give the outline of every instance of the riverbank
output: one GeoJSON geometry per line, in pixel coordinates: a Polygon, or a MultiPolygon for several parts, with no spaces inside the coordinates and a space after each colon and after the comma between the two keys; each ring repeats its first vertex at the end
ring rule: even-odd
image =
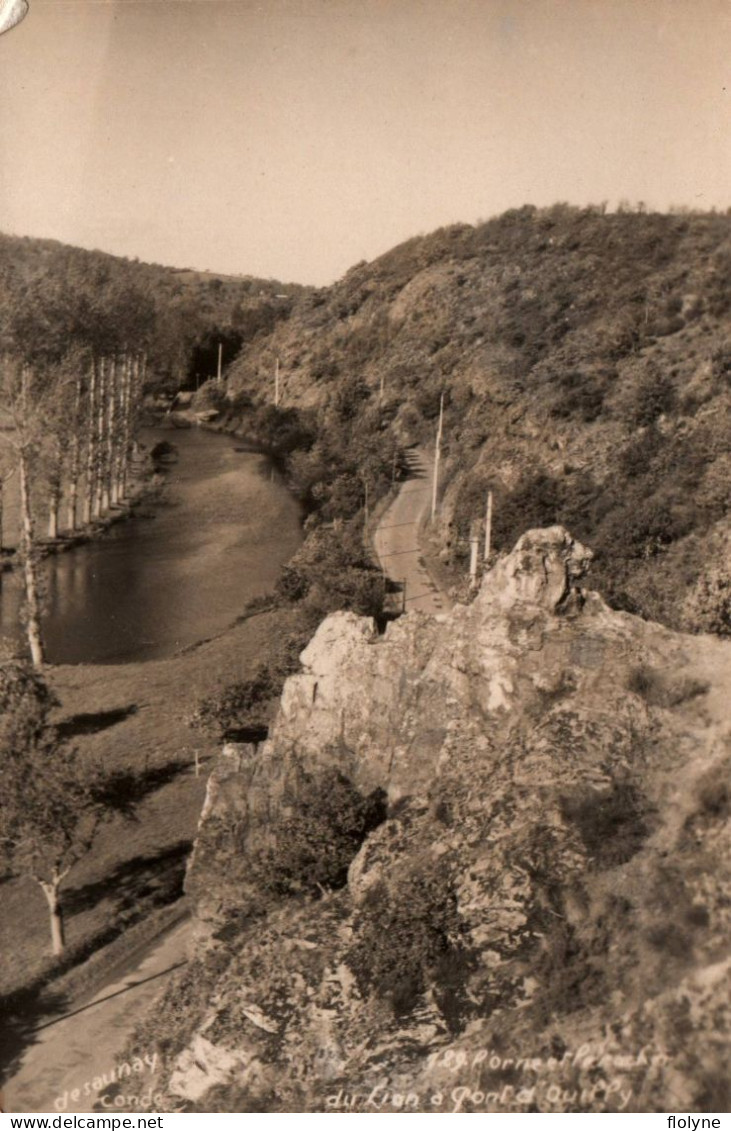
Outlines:
{"type": "MultiPolygon", "coordinates": [[[[245,681],[278,653],[297,626],[303,611],[296,604],[264,608],[221,629],[168,657],[120,663],[55,665],[48,668],[48,679],[63,705],[57,718],[63,732],[87,756],[129,777],[140,799],[133,825],[116,819],[101,831],[92,854],[73,871],[64,896],[67,921],[67,955],[62,968],[77,967],[77,982],[57,978],[61,968],[49,955],[46,909],[41,892],[30,882],[14,882],[3,885],[3,916],[0,925],[0,947],[8,959],[0,977],[0,994],[7,995],[24,987],[18,1038],[9,1055],[16,1060],[40,1021],[76,1003],[75,983],[85,986],[84,968],[88,968],[93,985],[104,979],[106,961],[124,948],[123,934],[142,928],[145,919],[175,906],[181,895],[184,870],[202,808],[209,762],[216,753],[217,742],[189,729],[186,720],[201,699],[219,693],[228,683],[245,681]]],[[[268,542],[273,521],[259,520],[260,532],[251,527],[253,502],[236,520],[236,541],[244,536],[268,542]]],[[[196,514],[216,517],[210,488],[198,483],[194,489],[196,514]]],[[[243,440],[241,422],[228,422],[228,427],[205,427],[243,440]]],[[[197,566],[211,562],[206,548],[196,555],[197,566]]],[[[227,477],[226,504],[230,507],[232,481],[227,477]]],[[[221,551],[221,536],[217,531],[214,545],[221,551]]],[[[180,592],[177,597],[182,611],[186,603],[180,592]]],[[[174,521],[179,526],[181,513],[175,510],[174,521]]],[[[232,466],[225,476],[238,474],[232,466]]]]}
{"type": "Polygon", "coordinates": [[[31,881],[2,882],[0,1005],[7,1037],[0,1055],[0,1069],[7,1068],[33,1038],[40,1023],[77,1004],[78,994],[105,980],[109,963],[118,964],[129,936],[132,947],[180,904],[184,871],[203,803],[209,762],[216,752],[216,741],[190,729],[186,721],[199,701],[232,682],[247,679],[283,645],[299,617],[297,608],[267,607],[262,595],[275,582],[278,569],[301,539],[299,511],[282,486],[261,471],[261,460],[238,455],[229,443],[198,437],[193,445],[198,463],[182,457],[170,468],[169,487],[152,523],[129,524],[130,546],[127,530],[59,560],[75,565],[75,597],[83,612],[67,628],[81,647],[94,650],[100,632],[91,584],[123,552],[119,573],[104,580],[113,615],[139,637],[139,651],[122,662],[48,664],[45,676],[61,703],[54,719],[64,737],[78,748],[81,756],[102,764],[136,800],[135,821],[114,820],[100,830],[91,853],[70,874],[62,893],[68,947],[61,961],[51,958],[46,904],[39,886],[31,881]],[[148,638],[162,628],[167,654],[150,656],[148,638]],[[227,596],[214,609],[207,590],[227,596]]]}
{"type": "MultiPolygon", "coordinates": [[[[128,492],[124,499],[110,505],[109,511],[104,515],[93,518],[89,523],[73,528],[61,528],[54,539],[37,536],[35,542],[37,552],[42,559],[55,554],[62,554],[100,538],[116,525],[130,519],[141,504],[153,501],[159,494],[162,484],[158,477],[155,463],[144,452],[133,465],[130,476],[128,492]]],[[[18,545],[1,545],[0,550],[0,572],[9,572],[19,567],[18,545]]],[[[15,503],[4,507],[5,520],[7,523],[7,513],[17,512],[19,504],[15,503]]],[[[15,526],[19,525],[19,517],[15,518],[15,526]]]]}

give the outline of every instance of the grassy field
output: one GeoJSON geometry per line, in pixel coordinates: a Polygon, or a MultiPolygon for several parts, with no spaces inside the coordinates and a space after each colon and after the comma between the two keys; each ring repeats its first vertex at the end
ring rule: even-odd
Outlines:
{"type": "MultiPolygon", "coordinates": [[[[48,678],[62,703],[57,717],[65,733],[86,752],[101,760],[108,769],[132,771],[143,794],[134,821],[115,820],[102,828],[93,850],[68,877],[65,894],[68,965],[180,895],[186,857],[196,832],[211,762],[216,746],[188,728],[185,718],[197,700],[226,682],[247,677],[288,629],[293,613],[277,610],[257,615],[185,653],[160,661],[112,666],[85,665],[49,667],[48,678]],[[201,761],[200,777],[195,774],[195,749],[201,761]]],[[[14,880],[2,884],[0,993],[8,1006],[8,995],[41,986],[60,969],[50,956],[47,910],[41,890],[34,882],[14,880]]]]}

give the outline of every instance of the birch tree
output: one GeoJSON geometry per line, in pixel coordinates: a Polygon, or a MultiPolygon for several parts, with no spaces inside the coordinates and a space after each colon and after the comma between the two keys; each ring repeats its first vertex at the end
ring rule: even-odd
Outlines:
{"type": "Polygon", "coordinates": [[[79,486],[81,471],[82,442],[81,435],[83,424],[83,388],[82,363],[80,358],[74,359],[73,392],[70,426],[70,440],[68,466],[67,521],[67,528],[72,533],[76,530],[79,486]]]}
{"type": "Polygon", "coordinates": [[[92,359],[90,365],[88,390],[86,400],[86,418],[85,463],[84,486],[83,521],[86,526],[92,522],[95,492],[96,449],[97,401],[97,363],[92,359]]]}
{"type": "Polygon", "coordinates": [[[16,455],[19,480],[21,528],[20,532],[19,555],[23,573],[25,599],[24,616],[27,639],[34,667],[41,668],[45,660],[41,621],[41,606],[37,546],[32,501],[33,485],[38,472],[43,433],[44,394],[42,386],[28,366],[5,359],[2,369],[2,393],[12,427],[8,434],[8,440],[16,455]]]}

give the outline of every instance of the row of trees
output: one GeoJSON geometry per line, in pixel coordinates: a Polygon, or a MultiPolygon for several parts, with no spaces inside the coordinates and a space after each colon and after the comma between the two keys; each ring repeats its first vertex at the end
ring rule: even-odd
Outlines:
{"type": "Polygon", "coordinates": [[[141,401],[146,364],[144,355],[125,354],[99,358],[75,350],[53,364],[30,364],[11,355],[3,357],[0,391],[5,418],[0,453],[0,547],[2,543],[5,485],[17,476],[20,518],[19,523],[18,551],[25,587],[25,621],[32,662],[37,667],[44,665],[38,561],[41,538],[37,532],[40,519],[45,519],[48,540],[55,540],[63,527],[71,533],[104,517],[127,496],[136,425],[141,401]]]}

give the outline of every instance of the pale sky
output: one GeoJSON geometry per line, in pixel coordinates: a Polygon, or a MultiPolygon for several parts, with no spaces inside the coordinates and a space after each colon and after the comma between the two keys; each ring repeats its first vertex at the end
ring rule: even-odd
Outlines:
{"type": "Polygon", "coordinates": [[[164,263],[323,285],[408,237],[457,221],[472,223],[524,203],[645,201],[649,206],[731,207],[731,0],[31,0],[30,14],[0,39],[0,230],[42,236],[164,263]]]}

